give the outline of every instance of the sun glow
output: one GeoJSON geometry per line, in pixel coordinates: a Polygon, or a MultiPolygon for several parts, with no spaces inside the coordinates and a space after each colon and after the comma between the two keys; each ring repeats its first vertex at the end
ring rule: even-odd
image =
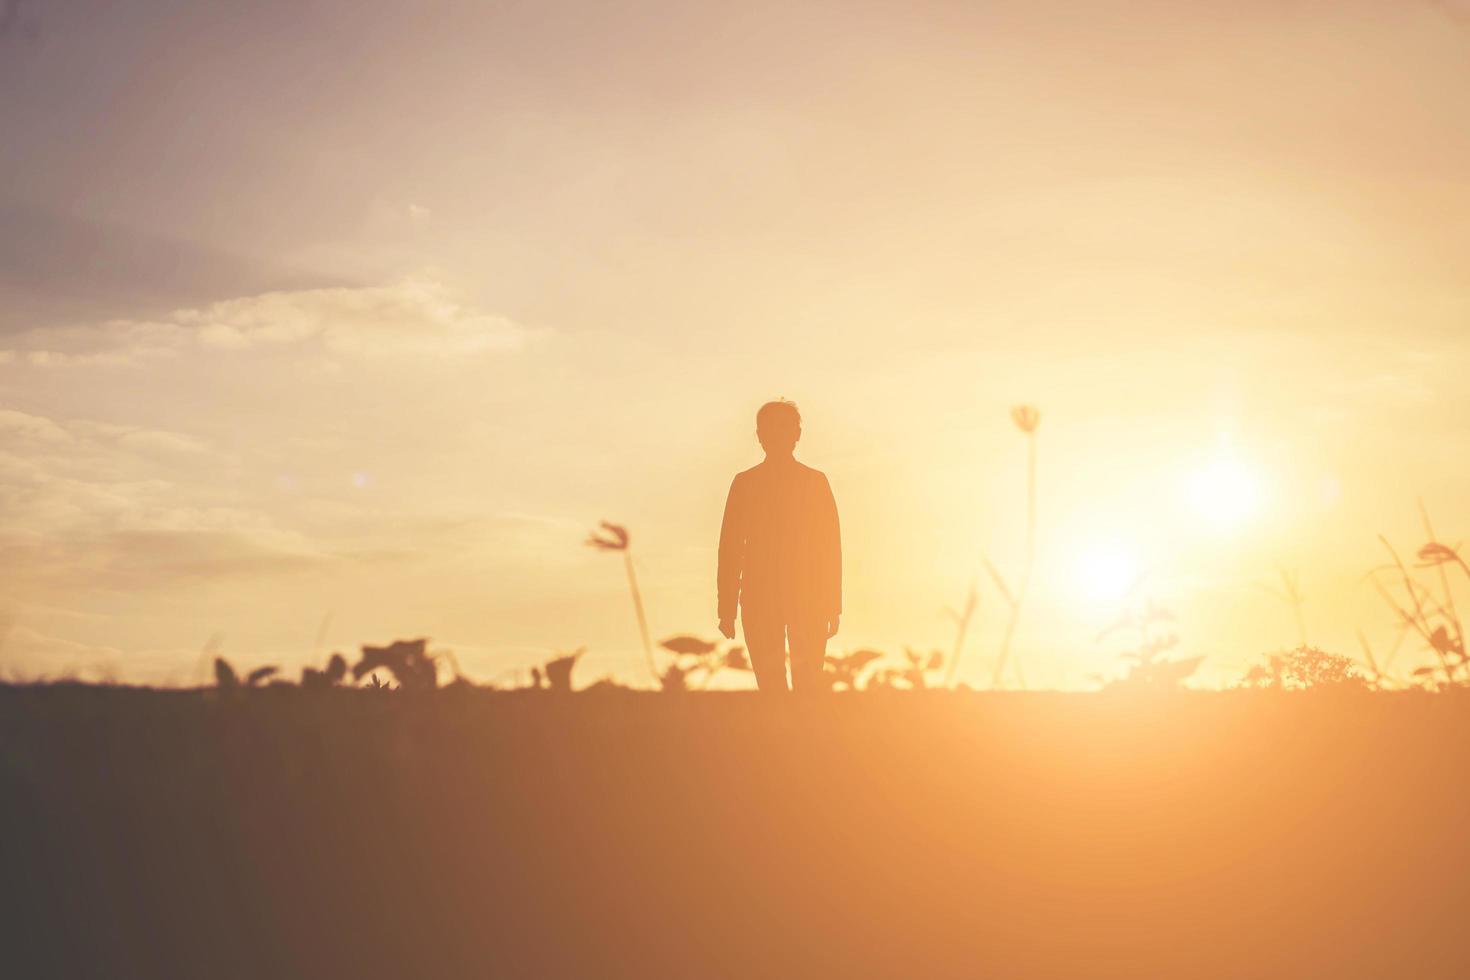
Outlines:
{"type": "Polygon", "coordinates": [[[1112,603],[1124,599],[1133,589],[1141,576],[1141,565],[1136,553],[1132,549],[1117,543],[1108,543],[1084,552],[1076,563],[1076,580],[1079,593],[1089,601],[1100,603],[1112,603]]]}
{"type": "Polygon", "coordinates": [[[1259,513],[1264,502],[1264,485],[1258,473],[1231,452],[1223,451],[1193,472],[1188,481],[1187,497],[1193,512],[1218,530],[1232,530],[1244,525],[1259,513]]]}

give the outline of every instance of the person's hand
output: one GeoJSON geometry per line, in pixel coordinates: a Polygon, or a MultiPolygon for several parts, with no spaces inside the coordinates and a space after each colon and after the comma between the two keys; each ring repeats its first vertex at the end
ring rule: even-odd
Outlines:
{"type": "Polygon", "coordinates": [[[721,619],[718,628],[720,633],[727,639],[735,639],[735,627],[733,619],[721,619]]]}
{"type": "Polygon", "coordinates": [[[827,625],[827,635],[829,638],[835,636],[839,629],[840,616],[833,616],[829,621],[827,625]]]}

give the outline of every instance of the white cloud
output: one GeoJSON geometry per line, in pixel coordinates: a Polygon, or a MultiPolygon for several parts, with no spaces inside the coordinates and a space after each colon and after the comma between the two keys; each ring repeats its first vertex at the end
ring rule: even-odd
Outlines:
{"type": "Polygon", "coordinates": [[[182,433],[88,421],[61,421],[12,410],[0,410],[0,548],[9,558],[0,572],[0,591],[41,593],[95,588],[142,587],[189,575],[224,576],[294,570],[328,557],[303,536],[277,527],[267,516],[239,503],[229,485],[217,479],[234,461],[199,439],[182,433]]]}
{"type": "Polygon", "coordinates": [[[459,356],[519,348],[526,341],[527,331],[509,320],[467,310],[438,283],[411,280],[396,286],[273,293],[217,303],[203,309],[181,311],[174,316],[179,324],[196,327],[202,345],[235,349],[300,344],[318,340],[331,353],[370,356],[422,355],[427,356],[459,356]]]}
{"type": "Polygon", "coordinates": [[[23,353],[25,363],[38,367],[116,366],[131,364],[136,361],[138,354],[126,351],[106,351],[94,353],[72,353],[43,349],[21,352],[5,352],[10,354],[23,353]]]}
{"type": "Polygon", "coordinates": [[[50,419],[13,410],[0,409],[0,448],[10,442],[53,443],[69,441],[71,437],[63,427],[50,419]]]}
{"type": "Polygon", "coordinates": [[[35,367],[122,366],[180,354],[190,350],[235,351],[281,349],[315,349],[327,355],[368,358],[458,358],[519,349],[532,335],[532,331],[508,319],[466,308],[441,282],[413,278],[394,285],[271,292],[226,300],[198,308],[181,309],[158,321],[113,320],[95,326],[36,330],[22,336],[28,345],[0,352],[0,364],[28,364],[35,367]]]}

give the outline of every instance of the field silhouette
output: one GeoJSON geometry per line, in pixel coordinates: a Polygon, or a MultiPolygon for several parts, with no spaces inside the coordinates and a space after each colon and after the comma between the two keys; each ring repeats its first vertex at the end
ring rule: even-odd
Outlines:
{"type": "Polygon", "coordinates": [[[167,691],[60,684],[0,687],[0,755],[9,976],[140,977],[691,977],[932,976],[1453,977],[1470,971],[1461,925],[1469,892],[1464,746],[1470,741],[1470,699],[1463,691],[1261,690],[1162,693],[1122,688],[1095,694],[870,691],[808,699],[747,693],[669,694],[600,688],[584,692],[273,687],[167,691]]]}

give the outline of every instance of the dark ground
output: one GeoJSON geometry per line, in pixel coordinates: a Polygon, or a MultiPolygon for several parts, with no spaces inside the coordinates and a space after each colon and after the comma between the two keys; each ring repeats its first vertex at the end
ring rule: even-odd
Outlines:
{"type": "Polygon", "coordinates": [[[0,689],[0,870],[5,886],[0,973],[14,977],[278,978],[587,977],[1470,977],[1470,697],[1416,694],[1204,693],[1145,698],[1104,694],[869,694],[770,703],[754,695],[444,692],[424,697],[356,691],[261,690],[242,697],[63,686],[0,689]]]}

